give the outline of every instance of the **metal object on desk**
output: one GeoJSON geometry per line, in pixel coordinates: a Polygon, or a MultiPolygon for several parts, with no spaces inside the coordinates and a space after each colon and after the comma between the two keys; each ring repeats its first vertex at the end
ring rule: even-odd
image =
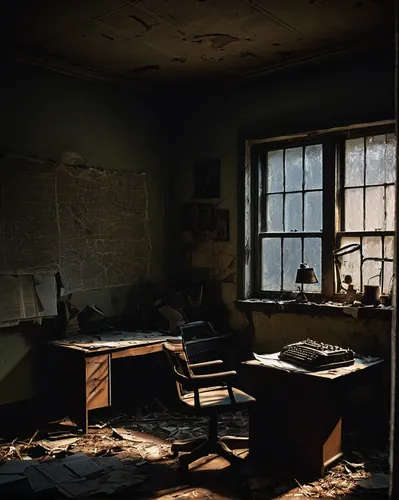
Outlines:
{"type": "Polygon", "coordinates": [[[279,357],[284,361],[304,367],[310,370],[321,370],[339,368],[337,367],[352,365],[354,362],[354,352],[349,349],[344,349],[340,347],[315,341],[310,339],[305,339],[307,340],[284,346],[281,350],[279,357]]]}

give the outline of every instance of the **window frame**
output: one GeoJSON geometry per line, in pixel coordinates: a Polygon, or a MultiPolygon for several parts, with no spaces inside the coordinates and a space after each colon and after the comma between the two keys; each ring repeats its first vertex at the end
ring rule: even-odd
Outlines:
{"type": "MultiPolygon", "coordinates": [[[[290,136],[245,141],[245,165],[242,192],[244,198],[242,244],[242,253],[244,261],[241,285],[239,292],[240,299],[273,299],[282,297],[287,292],[261,290],[261,240],[265,237],[320,237],[322,257],[321,268],[321,293],[306,293],[310,299],[317,302],[324,298],[341,301],[345,294],[336,292],[336,276],[334,265],[333,250],[337,248],[339,237],[352,236],[354,232],[341,231],[344,214],[343,208],[345,163],[345,140],[372,135],[388,134],[395,131],[395,120],[387,120],[382,122],[367,123],[325,130],[307,132],[290,136]],[[273,232],[261,231],[259,213],[265,207],[266,197],[264,191],[260,197],[261,159],[266,162],[268,151],[312,145],[323,144],[323,175],[322,179],[323,209],[323,232],[273,232]]],[[[383,236],[393,231],[377,231],[383,236]]],[[[366,236],[367,231],[359,231],[357,235],[366,236]]],[[[368,231],[374,235],[376,231],[368,231]]]]}

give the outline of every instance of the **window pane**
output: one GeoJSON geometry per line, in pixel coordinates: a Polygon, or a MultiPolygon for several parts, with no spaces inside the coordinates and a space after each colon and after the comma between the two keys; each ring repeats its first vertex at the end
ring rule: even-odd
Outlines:
{"type": "Polygon", "coordinates": [[[396,162],[396,141],[395,134],[388,134],[387,137],[386,161],[386,182],[389,183],[395,182],[396,176],[396,172],[395,168],[396,162]]]}
{"type": "Polygon", "coordinates": [[[345,189],[345,231],[354,231],[363,230],[363,189],[356,188],[358,189],[345,189]]]}
{"type": "Polygon", "coordinates": [[[395,220],[395,186],[386,186],[386,213],[385,230],[395,230],[394,224],[395,220]]]}
{"type": "Polygon", "coordinates": [[[322,189],[322,145],[313,145],[305,147],[305,189],[322,189]]]}
{"type": "Polygon", "coordinates": [[[346,140],[345,147],[345,186],[360,186],[364,184],[364,141],[363,137],[358,139],[354,139],[346,140]]]}
{"type": "Polygon", "coordinates": [[[296,193],[294,194],[287,194],[285,200],[285,231],[302,231],[302,193],[296,193]]]}
{"type": "Polygon", "coordinates": [[[266,238],[262,240],[262,275],[261,286],[262,290],[279,291],[281,290],[281,238],[266,238]]]}
{"type": "Polygon", "coordinates": [[[305,193],[305,197],[304,218],[304,227],[305,231],[322,231],[322,217],[323,213],[322,208],[322,194],[321,190],[316,192],[311,192],[305,193]]]}
{"type": "Polygon", "coordinates": [[[267,192],[271,193],[276,192],[283,192],[283,150],[276,150],[268,153],[267,178],[267,192]]]}
{"type": "Polygon", "coordinates": [[[276,195],[267,195],[267,231],[283,231],[283,195],[278,194],[276,195]]]}
{"type": "Polygon", "coordinates": [[[304,238],[304,261],[310,266],[308,267],[313,267],[317,278],[319,282],[315,284],[310,284],[304,285],[304,291],[308,292],[319,293],[321,292],[321,281],[322,277],[321,268],[321,238],[304,238]]]}
{"type": "Polygon", "coordinates": [[[394,237],[392,236],[386,236],[384,240],[384,257],[393,259],[394,255],[394,237]]]}
{"type": "MultiPolygon", "coordinates": [[[[382,261],[365,261],[362,268],[363,276],[363,284],[372,284],[376,285],[380,284],[380,276],[382,265],[382,261]]],[[[362,246],[363,258],[365,259],[369,257],[382,258],[382,242],[381,237],[364,237],[362,242],[362,246]]]]}
{"type": "Polygon", "coordinates": [[[298,286],[295,282],[297,269],[299,268],[301,261],[301,238],[285,238],[283,242],[283,289],[286,291],[290,291],[297,290],[298,286]]]}
{"type": "Polygon", "coordinates": [[[383,184],[385,181],[385,157],[386,145],[385,143],[386,135],[379,135],[377,136],[370,136],[366,138],[366,185],[379,184],[383,184]]]}
{"type": "Polygon", "coordinates": [[[303,147],[295,148],[286,149],[285,154],[285,191],[298,191],[302,190],[303,172],[302,163],[303,147]]]}
{"type": "MultiPolygon", "coordinates": [[[[352,283],[357,291],[360,289],[360,278],[361,256],[360,251],[356,251],[337,258],[339,264],[339,274],[341,282],[343,282],[346,275],[350,275],[352,278],[352,283]]],[[[350,237],[341,238],[339,249],[347,245],[355,243],[358,244],[360,243],[360,238],[350,237]]],[[[342,294],[342,288],[340,291],[338,288],[337,292],[342,294]]]]}
{"type": "Polygon", "coordinates": [[[384,216],[385,218],[384,197],[384,186],[379,186],[377,187],[372,187],[366,188],[366,206],[365,229],[368,230],[383,230],[385,225],[384,216]]]}
{"type": "Polygon", "coordinates": [[[383,265],[384,272],[383,281],[383,293],[388,294],[392,292],[393,270],[393,262],[384,262],[383,265]]]}
{"type": "MultiPolygon", "coordinates": [[[[383,293],[391,293],[392,282],[393,278],[393,262],[384,262],[383,265],[384,274],[383,275],[383,293]]],[[[384,257],[387,258],[393,259],[394,253],[394,236],[388,236],[384,238],[384,257]]]]}

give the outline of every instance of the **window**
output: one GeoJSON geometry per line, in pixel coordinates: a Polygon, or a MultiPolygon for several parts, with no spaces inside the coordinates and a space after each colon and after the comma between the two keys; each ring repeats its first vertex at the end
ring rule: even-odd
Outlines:
{"type": "Polygon", "coordinates": [[[280,296],[282,292],[290,292],[299,288],[295,281],[297,267],[303,262],[314,268],[320,283],[303,286],[306,292],[332,297],[343,293],[350,275],[354,287],[360,292],[366,284],[380,284],[383,292],[388,293],[392,284],[393,268],[393,238],[394,234],[396,141],[391,124],[327,131],[274,140],[248,142],[245,175],[245,245],[244,296],[280,296]],[[351,244],[353,252],[334,257],[333,251],[351,244]]]}
{"type": "MultiPolygon", "coordinates": [[[[299,262],[310,262],[315,266],[316,275],[321,276],[321,245],[323,224],[322,215],[322,194],[323,150],[322,143],[304,146],[267,151],[265,161],[260,163],[261,175],[260,194],[261,206],[259,211],[261,256],[261,291],[279,291],[296,289],[295,278],[299,262]]],[[[312,287],[314,291],[321,291],[320,283],[312,287]]]]}
{"type": "Polygon", "coordinates": [[[339,294],[342,277],[350,275],[356,290],[362,290],[365,284],[381,285],[383,293],[389,293],[392,285],[393,271],[394,222],[395,206],[395,134],[389,134],[368,135],[345,140],[343,169],[341,183],[340,212],[340,224],[337,235],[338,247],[357,244],[361,246],[358,251],[342,256],[339,263],[339,275],[337,281],[337,290],[339,294]]]}

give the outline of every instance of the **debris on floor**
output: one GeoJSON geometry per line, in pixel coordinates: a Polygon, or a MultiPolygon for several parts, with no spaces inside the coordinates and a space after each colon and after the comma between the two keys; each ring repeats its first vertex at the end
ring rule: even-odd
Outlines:
{"type": "MultiPolygon", "coordinates": [[[[10,442],[0,442],[0,498],[25,497],[31,492],[56,494],[70,498],[87,497],[93,495],[110,495],[126,488],[132,488],[139,498],[155,498],[159,500],[204,498],[219,499],[243,498],[236,490],[243,487],[247,493],[245,498],[256,500],[269,498],[282,499],[306,497],[315,498],[363,498],[387,489],[388,456],[386,452],[367,451],[362,453],[355,451],[345,454],[344,458],[327,470],[324,477],[307,484],[295,482],[295,478],[273,478],[265,472],[261,474],[249,467],[249,472],[241,476],[230,471],[223,459],[212,457],[197,463],[192,478],[199,471],[216,473],[215,483],[205,486],[201,478],[201,488],[190,487],[190,477],[184,485],[177,471],[177,459],[170,454],[170,445],[173,441],[196,438],[207,433],[208,423],[206,418],[194,417],[171,412],[158,402],[151,406],[143,406],[130,414],[122,413],[114,414],[110,411],[100,412],[93,418],[87,435],[82,434],[74,423],[67,417],[61,421],[50,423],[48,430],[39,430],[23,439],[17,438],[10,442]]],[[[248,415],[242,412],[221,415],[219,426],[220,435],[248,436],[248,415]]]]}
{"type": "MultiPolygon", "coordinates": [[[[42,462],[32,461],[19,461],[15,460],[5,463],[0,469],[0,486],[6,485],[14,488],[17,483],[23,483],[23,488],[26,494],[28,483],[33,493],[43,493],[58,492],[70,498],[102,494],[109,495],[123,489],[141,484],[146,478],[136,473],[137,469],[134,465],[127,465],[115,458],[91,458],[83,453],[77,453],[61,459],[47,460],[42,462]]],[[[11,489],[7,492],[9,496],[19,497],[22,488],[18,485],[18,491],[16,496],[11,489]]]]}

